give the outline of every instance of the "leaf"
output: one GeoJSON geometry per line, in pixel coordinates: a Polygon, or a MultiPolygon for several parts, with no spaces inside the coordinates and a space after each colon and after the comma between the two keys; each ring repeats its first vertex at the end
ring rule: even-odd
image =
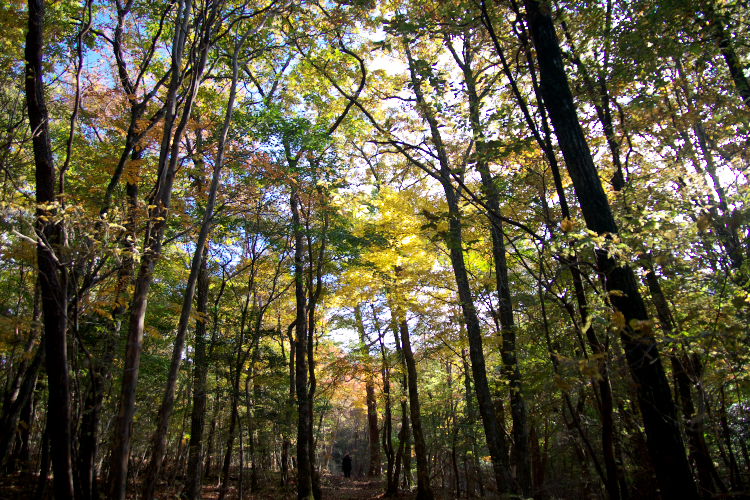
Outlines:
{"type": "Polygon", "coordinates": [[[619,311],[615,311],[612,315],[612,322],[619,332],[624,330],[626,326],[626,321],[625,317],[623,313],[619,311]]]}

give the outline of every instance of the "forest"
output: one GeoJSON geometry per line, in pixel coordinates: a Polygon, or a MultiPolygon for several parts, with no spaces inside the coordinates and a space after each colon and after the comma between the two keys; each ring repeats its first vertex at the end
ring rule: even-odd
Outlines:
{"type": "Polygon", "coordinates": [[[0,498],[76,500],[453,498],[663,500],[748,498],[750,487],[750,5],[742,0],[5,0],[0,3],[0,245],[0,498]],[[352,477],[343,477],[344,456],[352,465],[352,477]]]}

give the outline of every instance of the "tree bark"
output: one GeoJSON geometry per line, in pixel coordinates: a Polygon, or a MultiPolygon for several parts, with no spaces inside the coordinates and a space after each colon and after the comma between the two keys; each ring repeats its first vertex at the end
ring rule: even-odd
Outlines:
{"type": "MultiPolygon", "coordinates": [[[[669,355],[673,374],[677,384],[677,390],[682,410],[685,433],[688,440],[690,458],[695,466],[698,483],[704,497],[709,497],[716,492],[717,487],[726,493],[726,489],[720,481],[714,484],[714,479],[718,477],[705,440],[705,431],[703,423],[703,416],[696,414],[691,391],[691,384],[686,367],[691,361],[686,355],[673,352],[669,355]]],[[[650,292],[662,330],[668,336],[672,336],[674,332],[674,324],[667,300],[663,292],[658,278],[649,262],[645,274],[645,280],[650,292]]],[[[697,363],[698,359],[692,360],[697,363]]]]}
{"type": "MultiPolygon", "coordinates": [[[[655,468],[661,492],[666,498],[697,498],[697,491],[690,470],[676,418],[675,407],[654,338],[648,329],[648,315],[637,285],[633,271],[625,265],[620,265],[602,248],[597,251],[597,269],[605,278],[605,285],[616,313],[622,315],[624,322],[621,336],[629,367],[637,385],[638,397],[648,440],[649,453],[655,468]]],[[[588,228],[600,235],[616,234],[618,229],[599,178],[587,143],[579,122],[563,65],[561,53],[548,5],[543,5],[535,0],[525,0],[526,16],[536,50],[541,76],[541,89],[544,102],[549,114],[588,228]]]]}
{"type": "Polygon", "coordinates": [[[197,299],[196,310],[198,314],[195,330],[195,348],[193,372],[193,401],[191,414],[190,437],[185,489],[181,497],[186,500],[198,500],[201,496],[201,491],[203,472],[202,463],[203,439],[207,401],[207,385],[208,359],[206,349],[206,319],[209,287],[210,283],[207,266],[207,248],[204,248],[204,253],[201,263],[197,286],[197,299]]]}
{"type": "MultiPolygon", "coordinates": [[[[174,406],[175,393],[189,321],[191,315],[196,285],[204,255],[204,251],[213,222],[214,211],[224,159],[225,147],[234,109],[239,69],[238,60],[240,49],[248,35],[244,35],[235,45],[235,51],[232,57],[232,82],[223,125],[220,133],[208,196],[192,260],[181,309],[165,390],[158,414],[157,425],[151,440],[151,455],[144,480],[143,500],[152,500],[166,449],[166,442],[168,434],[169,422],[174,406]]],[[[220,3],[213,3],[213,8],[205,21],[205,38],[211,38],[220,3]]],[[[205,53],[208,49],[208,41],[204,41],[204,54],[198,69],[200,72],[205,64],[205,53]]],[[[198,155],[203,153],[198,151],[198,155]]]]}
{"type": "Polygon", "coordinates": [[[6,460],[10,458],[11,447],[17,434],[19,422],[23,411],[27,404],[32,398],[39,371],[44,360],[45,354],[45,346],[43,340],[38,347],[29,366],[25,369],[18,391],[16,398],[7,405],[3,407],[3,414],[0,423],[2,434],[0,438],[0,466],[5,465],[6,460]]]}
{"type": "Polygon", "coordinates": [[[308,380],[307,345],[308,341],[305,286],[304,281],[304,241],[299,210],[299,195],[296,187],[293,188],[290,198],[294,239],[294,270],[296,311],[295,370],[295,377],[298,419],[297,428],[297,495],[299,500],[311,500],[313,496],[313,465],[310,460],[310,448],[311,439],[310,432],[312,425],[311,407],[309,403],[308,380]]]}
{"type": "Polygon", "coordinates": [[[744,73],[744,68],[733,47],[731,36],[727,31],[723,17],[717,13],[714,4],[714,0],[706,0],[704,3],[704,10],[707,16],[708,23],[721,54],[725,62],[731,78],[737,91],[745,105],[750,109],[750,83],[744,73]]]}
{"type": "Polygon", "coordinates": [[[125,496],[128,472],[132,423],[135,412],[135,402],[143,340],[144,324],[149,290],[152,282],[154,269],[161,253],[162,241],[169,209],[181,138],[187,124],[205,63],[208,47],[204,45],[200,53],[199,61],[194,68],[178,125],[174,127],[178,114],[178,92],[183,82],[182,60],[189,31],[192,9],[192,0],[179,0],[176,11],[177,27],[172,46],[171,78],[165,102],[166,111],[154,194],[149,204],[149,225],[146,230],[144,248],[131,302],[124,367],[117,415],[112,436],[112,447],[109,470],[109,497],[113,500],[124,500],[125,496]]]}
{"type": "Polygon", "coordinates": [[[375,390],[372,369],[373,360],[370,354],[360,305],[358,303],[354,308],[354,312],[356,324],[359,335],[363,358],[365,364],[364,371],[365,382],[368,428],[369,464],[367,473],[368,477],[380,476],[380,448],[377,411],[375,390]]]}
{"type": "Polygon", "coordinates": [[[28,26],[25,49],[25,91],[29,122],[33,135],[33,150],[35,167],[37,212],[35,228],[38,236],[37,255],[42,302],[46,370],[48,379],[48,429],[54,480],[54,493],[58,500],[73,499],[72,442],[70,412],[70,394],[67,349],[67,275],[60,250],[63,244],[62,221],[55,222],[57,199],[55,189],[56,177],[49,128],[49,120],[44,93],[43,44],[44,0],[28,0],[28,26]]]}
{"type": "MultiPolygon", "coordinates": [[[[434,498],[430,485],[430,478],[427,457],[427,453],[422,426],[418,388],[416,365],[412,349],[407,320],[405,314],[402,310],[399,314],[399,326],[401,345],[407,372],[410,417],[415,450],[415,454],[417,469],[417,490],[416,499],[421,500],[430,500],[434,498]]],[[[403,307],[397,304],[397,310],[403,307]]]]}
{"type": "Polygon", "coordinates": [[[509,469],[507,447],[504,431],[496,414],[487,378],[481,329],[472,294],[462,248],[462,225],[457,193],[452,183],[452,171],[435,116],[428,107],[421,88],[421,81],[416,71],[414,62],[407,44],[405,48],[418,109],[423,119],[427,122],[439,161],[439,179],[444,190],[449,212],[449,229],[446,241],[454,274],[470,347],[469,352],[479,409],[499,491],[503,493],[514,492],[517,488],[509,469]]]}
{"type": "Polygon", "coordinates": [[[480,117],[481,107],[480,99],[476,86],[476,80],[472,64],[472,50],[468,34],[464,39],[464,57],[462,61],[449,42],[449,48],[463,71],[469,105],[470,122],[475,143],[476,160],[475,167],[480,174],[483,192],[486,199],[492,244],[492,254],[495,267],[496,288],[498,300],[498,316],[502,333],[501,354],[503,365],[503,375],[508,380],[513,430],[513,443],[512,462],[516,467],[516,479],[523,495],[531,495],[531,461],[528,418],[516,352],[516,329],[509,283],[507,260],[502,219],[498,217],[501,213],[500,206],[500,194],[489,169],[488,157],[489,153],[480,117]]]}

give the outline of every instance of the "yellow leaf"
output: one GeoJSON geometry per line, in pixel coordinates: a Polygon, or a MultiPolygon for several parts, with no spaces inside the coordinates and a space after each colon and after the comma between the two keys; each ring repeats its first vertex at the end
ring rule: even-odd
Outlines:
{"type": "Polygon", "coordinates": [[[623,330],[626,326],[626,321],[623,313],[619,311],[615,311],[612,316],[612,323],[616,326],[618,330],[623,330]]]}

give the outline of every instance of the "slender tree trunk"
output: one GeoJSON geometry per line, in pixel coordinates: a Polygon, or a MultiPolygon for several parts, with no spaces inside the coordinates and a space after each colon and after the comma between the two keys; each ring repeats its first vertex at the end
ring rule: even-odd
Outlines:
{"type": "MultiPolygon", "coordinates": [[[[396,496],[398,488],[398,478],[394,476],[395,455],[392,437],[392,429],[393,425],[391,391],[390,377],[391,373],[386,350],[382,336],[379,335],[379,341],[382,359],[381,372],[383,383],[383,393],[385,401],[384,406],[384,414],[382,434],[382,444],[386,459],[387,464],[386,471],[386,484],[385,497],[396,496]]],[[[377,317],[373,309],[373,318],[377,317]]],[[[379,334],[381,329],[376,328],[379,334]]]]}
{"type": "MultiPolygon", "coordinates": [[[[457,444],[458,438],[458,429],[459,429],[456,405],[455,401],[450,401],[450,416],[451,458],[452,471],[454,483],[454,489],[456,498],[461,498],[461,487],[458,463],[457,444]]],[[[453,394],[452,362],[446,362],[446,371],[447,375],[446,384],[449,394],[453,394]]]]}
{"type": "MultiPolygon", "coordinates": [[[[493,27],[485,0],[481,1],[483,21],[487,28],[502,64],[504,74],[509,81],[513,93],[531,132],[548,161],[553,176],[555,188],[559,199],[563,218],[570,218],[570,214],[556,156],[553,151],[548,121],[536,80],[532,57],[525,38],[521,36],[532,79],[532,86],[538,101],[542,124],[541,134],[529,111],[525,100],[519,89],[493,27]]],[[[599,377],[595,384],[598,390],[600,401],[599,407],[602,423],[602,449],[607,475],[605,482],[609,496],[614,500],[627,496],[627,488],[621,468],[617,465],[614,449],[616,441],[613,414],[613,399],[607,364],[605,347],[599,340],[593,326],[589,326],[586,330],[587,339],[594,352],[599,355],[599,377]]],[[[614,189],[622,189],[625,180],[619,153],[619,142],[615,136],[610,110],[608,93],[603,81],[601,83],[602,105],[595,104],[596,111],[603,126],[612,155],[615,172],[611,181],[614,189]]],[[[581,273],[576,255],[571,258],[562,256],[572,273],[576,299],[578,303],[583,325],[587,324],[588,307],[581,273]]],[[[591,93],[596,94],[594,83],[588,78],[584,78],[591,93]]]]}
{"type": "Polygon", "coordinates": [[[416,499],[421,500],[431,500],[434,496],[431,489],[426,446],[423,433],[418,390],[418,384],[416,366],[411,345],[407,321],[403,311],[399,320],[399,328],[403,353],[407,371],[409,405],[417,468],[417,490],[416,499]]]}
{"type": "MultiPolygon", "coordinates": [[[[607,346],[601,342],[594,327],[589,320],[589,308],[583,282],[583,275],[580,269],[578,256],[561,256],[562,261],[567,265],[571,272],[575,296],[582,325],[588,325],[585,331],[587,341],[598,361],[598,378],[592,382],[598,397],[598,408],[601,420],[601,431],[602,453],[606,471],[605,486],[611,500],[627,498],[628,490],[622,469],[617,462],[615,453],[616,439],[616,432],[614,424],[613,398],[607,358],[607,346]]],[[[533,76],[535,69],[530,51],[527,49],[527,58],[534,83],[534,90],[542,117],[543,138],[535,131],[539,145],[544,151],[552,172],[556,192],[560,202],[562,217],[569,220],[571,216],[566,194],[563,187],[559,166],[552,147],[551,134],[540,91],[533,76]]],[[[597,114],[603,127],[612,156],[615,172],[611,180],[614,189],[618,190],[624,187],[625,179],[619,149],[619,142],[615,136],[610,110],[610,98],[603,79],[600,83],[602,105],[594,104],[597,114]]],[[[575,61],[584,73],[587,86],[592,95],[597,95],[596,87],[587,74],[583,65],[576,56],[575,61]]],[[[523,46],[528,47],[527,40],[522,40],[523,46]]],[[[523,100],[522,96],[518,94],[516,99],[523,100]]]]}
{"type": "Polygon", "coordinates": [[[14,364],[15,372],[13,378],[9,377],[0,418],[0,467],[7,464],[12,444],[17,433],[19,420],[27,402],[33,399],[33,392],[35,388],[39,370],[44,362],[44,354],[45,350],[43,340],[34,349],[42,330],[40,326],[42,317],[41,302],[41,293],[38,276],[34,288],[34,294],[32,316],[32,327],[29,332],[20,363],[14,364]]]}
{"type": "Polygon", "coordinates": [[[204,467],[203,466],[204,473],[204,477],[210,477],[213,463],[214,445],[214,440],[217,422],[217,415],[219,408],[218,402],[214,402],[214,409],[209,430],[206,449],[204,467]]]}
{"type": "Polygon", "coordinates": [[[449,47],[464,74],[469,104],[470,119],[476,150],[476,168],[480,174],[484,194],[486,198],[492,243],[492,252],[495,269],[496,287],[498,299],[498,313],[502,336],[501,353],[503,364],[503,373],[509,384],[511,412],[513,424],[513,446],[512,461],[516,466],[516,478],[523,494],[528,496],[531,492],[531,457],[529,445],[529,426],[525,400],[523,396],[521,378],[517,360],[516,347],[516,327],[514,322],[512,301],[510,290],[502,219],[497,218],[500,214],[500,194],[489,169],[488,158],[488,150],[480,117],[481,105],[472,64],[472,51],[468,34],[464,39],[464,60],[460,58],[451,45],[449,47]]]}
{"type": "Polygon", "coordinates": [[[34,500],[43,500],[46,496],[48,485],[48,477],[50,469],[50,450],[49,435],[46,422],[42,436],[40,446],[40,467],[37,485],[35,489],[34,496],[34,500]]]}
{"type": "Polygon", "coordinates": [[[449,229],[446,241],[455,278],[470,347],[469,352],[479,409],[499,491],[505,493],[515,491],[517,486],[510,472],[507,452],[508,448],[504,432],[496,414],[487,378],[481,329],[472,294],[462,248],[462,225],[457,193],[452,183],[452,171],[439,129],[438,122],[426,103],[421,87],[421,81],[416,71],[409,47],[405,46],[413,86],[419,111],[429,127],[440,165],[439,178],[444,190],[449,212],[449,229]]]}
{"type": "Polygon", "coordinates": [[[296,355],[295,341],[292,332],[296,324],[296,319],[288,328],[287,333],[287,337],[290,343],[289,360],[289,389],[288,404],[286,410],[286,424],[282,447],[281,467],[282,471],[282,486],[287,485],[289,478],[289,450],[291,446],[290,436],[292,432],[294,417],[294,409],[296,385],[295,378],[295,353],[296,355]]]}
{"type": "MultiPolygon", "coordinates": [[[[238,64],[239,50],[246,37],[236,44],[232,62],[232,83],[223,126],[221,130],[207,201],[197,240],[185,291],[165,390],[158,414],[156,428],[151,440],[151,455],[144,479],[143,500],[153,500],[166,447],[170,418],[174,407],[176,386],[182,359],[185,340],[193,304],[195,289],[203,258],[204,251],[211,227],[223,160],[226,141],[233,113],[239,69],[238,64]]],[[[213,32],[213,26],[221,3],[216,2],[204,22],[205,37],[211,39],[213,32]]],[[[205,63],[205,55],[201,55],[202,60],[197,69],[200,73],[205,63]]],[[[204,54],[208,49],[208,41],[204,41],[204,54]]]]}
{"type": "Polygon", "coordinates": [[[206,348],[206,320],[209,286],[210,282],[207,267],[207,248],[205,247],[198,278],[196,310],[198,314],[195,330],[195,348],[193,374],[193,400],[191,416],[190,436],[186,485],[182,497],[186,500],[195,500],[200,499],[203,473],[202,462],[203,439],[207,401],[207,382],[208,362],[206,348]]]}
{"type": "Polygon", "coordinates": [[[254,311],[255,304],[251,305],[251,297],[255,292],[254,275],[251,275],[248,286],[248,290],[240,321],[240,335],[238,340],[234,371],[232,378],[230,413],[230,422],[225,453],[221,473],[220,485],[218,499],[223,500],[227,493],[230,473],[231,457],[232,457],[235,434],[239,417],[238,409],[240,392],[240,384],[241,376],[245,362],[252,346],[248,350],[244,349],[245,336],[246,326],[249,321],[253,321],[247,317],[252,315],[251,306],[254,311]]]}
{"type": "MultiPolygon", "coordinates": [[[[690,470],[676,418],[675,407],[653,335],[647,330],[648,314],[639,292],[633,271],[627,266],[618,264],[605,250],[597,250],[597,269],[604,275],[606,290],[610,293],[612,305],[624,320],[621,335],[629,367],[638,387],[638,397],[648,439],[648,447],[662,494],[668,498],[697,498],[697,491],[690,470]]],[[[541,76],[541,91],[571,177],[588,228],[599,234],[616,234],[618,230],[578,119],[565,72],[560,49],[548,5],[534,0],[525,0],[526,15],[536,50],[541,76]]]]}
{"type": "Polygon", "coordinates": [[[393,484],[387,488],[391,496],[397,496],[402,468],[403,470],[405,479],[404,484],[408,484],[408,480],[410,465],[409,458],[411,454],[410,447],[409,428],[408,393],[407,372],[399,334],[399,327],[397,319],[396,306],[393,304],[392,297],[389,296],[389,306],[391,314],[391,325],[397,356],[401,365],[401,371],[402,375],[401,380],[401,426],[398,435],[399,445],[396,453],[393,480],[393,484]]]}
{"type": "Polygon", "coordinates": [[[33,135],[33,148],[35,168],[37,213],[36,228],[39,238],[37,246],[37,257],[42,303],[46,369],[48,380],[48,429],[54,480],[54,493],[58,500],[73,499],[72,442],[70,412],[70,394],[67,349],[67,275],[62,258],[61,247],[64,243],[62,221],[55,222],[57,197],[55,190],[56,176],[49,129],[49,118],[45,101],[43,81],[43,44],[44,0],[28,0],[28,26],[25,49],[26,76],[25,85],[26,100],[29,122],[33,135]]]}
{"type": "MultiPolygon", "coordinates": [[[[474,404],[474,392],[472,388],[469,362],[466,349],[462,349],[461,356],[463,366],[464,384],[464,395],[466,403],[465,417],[465,421],[464,425],[469,428],[475,424],[477,418],[476,407],[474,404]]],[[[472,466],[476,475],[476,480],[478,484],[480,497],[484,497],[484,484],[480,467],[478,454],[479,450],[475,434],[469,429],[466,433],[470,446],[472,454],[472,466]]],[[[467,476],[467,488],[471,488],[468,485],[469,481],[467,476]]]]}
{"type": "Polygon", "coordinates": [[[125,358],[119,403],[112,439],[109,472],[109,498],[113,500],[124,500],[126,491],[133,417],[135,413],[135,402],[143,340],[144,324],[148,294],[153,278],[154,267],[160,256],[163,236],[169,209],[180,140],[190,114],[191,105],[202,68],[196,68],[191,87],[184,106],[182,118],[173,137],[172,131],[177,115],[177,94],[182,82],[182,61],[192,8],[192,0],[179,0],[177,7],[177,24],[172,49],[171,79],[165,102],[166,114],[159,159],[158,177],[149,215],[153,220],[147,229],[143,252],[131,302],[125,358]]]}
{"type": "MultiPolygon", "coordinates": [[[[714,466],[704,437],[705,433],[702,416],[696,414],[691,391],[691,385],[686,366],[690,361],[686,356],[673,352],[669,357],[671,362],[673,375],[677,384],[677,391],[682,409],[685,433],[688,439],[690,457],[696,468],[698,484],[704,496],[709,496],[716,491],[716,486],[726,493],[726,489],[721,482],[714,484],[714,478],[718,476],[714,466]]],[[[672,336],[674,332],[674,322],[658,278],[650,264],[646,270],[645,277],[662,329],[667,336],[672,336]]]]}
{"type": "Polygon", "coordinates": [[[733,491],[741,491],[744,487],[744,482],[742,478],[736,458],[731,437],[731,430],[728,423],[725,392],[723,385],[720,388],[720,403],[719,412],[720,438],[725,446],[728,459],[728,466],[730,474],[730,483],[733,491]]]}
{"type": "Polygon", "coordinates": [[[310,443],[311,438],[310,433],[312,422],[311,407],[309,403],[307,350],[308,350],[307,314],[304,275],[304,241],[299,211],[299,195],[295,186],[290,197],[294,238],[294,267],[296,310],[295,377],[298,415],[297,434],[297,495],[299,500],[313,499],[313,465],[310,460],[311,456],[310,443]]]}
{"type": "Polygon", "coordinates": [[[32,398],[38,375],[40,369],[44,360],[45,354],[45,349],[44,340],[42,340],[35,353],[30,364],[25,371],[19,387],[17,396],[8,406],[4,406],[1,423],[2,427],[2,435],[0,438],[0,461],[4,464],[10,456],[11,447],[16,436],[22,414],[24,409],[32,398]]]}
{"type": "Polygon", "coordinates": [[[360,304],[357,304],[354,309],[355,319],[357,328],[359,335],[362,352],[365,363],[365,377],[368,431],[369,464],[367,473],[368,477],[380,476],[380,448],[376,399],[372,368],[373,361],[369,351],[367,336],[365,331],[360,304]]]}
{"type": "Polygon", "coordinates": [[[28,398],[19,418],[20,427],[18,434],[17,448],[14,452],[11,461],[13,465],[11,469],[26,472],[31,470],[31,458],[30,453],[32,430],[32,426],[35,419],[36,406],[35,394],[33,390],[32,393],[28,398]]]}

